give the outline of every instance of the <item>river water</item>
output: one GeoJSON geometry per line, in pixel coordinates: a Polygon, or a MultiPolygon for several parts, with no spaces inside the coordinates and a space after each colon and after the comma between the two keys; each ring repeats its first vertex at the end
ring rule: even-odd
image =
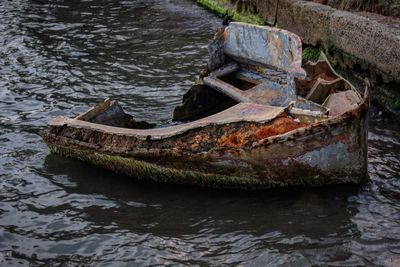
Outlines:
{"type": "Polygon", "coordinates": [[[0,266],[76,266],[206,265],[223,266],[237,265],[254,266],[305,266],[309,265],[356,266],[369,265],[400,266],[400,128],[398,123],[372,114],[369,137],[369,169],[371,181],[363,186],[335,186],[323,188],[297,188],[249,192],[210,190],[188,187],[145,184],[69,159],[50,154],[38,134],[50,118],[57,115],[70,115],[79,113],[107,97],[112,96],[139,118],[167,122],[177,104],[205,63],[207,43],[221,20],[188,0],[53,0],[0,0],[0,266]]]}

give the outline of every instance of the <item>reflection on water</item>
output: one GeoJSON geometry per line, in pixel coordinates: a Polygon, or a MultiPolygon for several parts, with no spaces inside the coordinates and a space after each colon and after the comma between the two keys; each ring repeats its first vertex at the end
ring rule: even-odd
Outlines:
{"type": "Polygon", "coordinates": [[[142,119],[169,120],[173,109],[205,63],[207,42],[221,21],[188,0],[94,0],[78,1],[19,0],[0,1],[0,265],[9,266],[78,264],[95,266],[148,265],[166,264],[181,265],[289,265],[376,265],[400,266],[400,151],[399,124],[373,118],[370,127],[369,156],[371,181],[363,186],[341,186],[309,189],[297,188],[253,192],[221,191],[140,183],[76,161],[49,154],[37,133],[52,116],[76,114],[112,95],[131,113],[142,119]]]}

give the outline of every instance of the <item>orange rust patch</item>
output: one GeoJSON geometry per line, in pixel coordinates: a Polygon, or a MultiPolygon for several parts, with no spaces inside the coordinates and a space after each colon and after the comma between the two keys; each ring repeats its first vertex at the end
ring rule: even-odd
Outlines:
{"type": "Polygon", "coordinates": [[[306,124],[301,122],[297,122],[292,119],[288,117],[282,117],[275,119],[271,125],[266,126],[262,127],[256,131],[255,136],[257,140],[264,139],[273,136],[283,134],[290,131],[306,126],[306,124]]]}
{"type": "Polygon", "coordinates": [[[220,146],[231,147],[240,147],[244,145],[247,139],[246,136],[247,138],[246,134],[239,130],[240,131],[237,131],[222,137],[218,142],[219,147],[220,146]]]}
{"type": "Polygon", "coordinates": [[[223,136],[217,141],[217,146],[226,147],[230,147],[234,148],[243,147],[248,141],[252,142],[260,140],[269,137],[285,133],[294,130],[298,128],[304,127],[308,124],[300,122],[297,122],[293,119],[286,116],[282,116],[275,119],[267,125],[258,127],[254,126],[244,129],[240,129],[223,136]]]}
{"type": "Polygon", "coordinates": [[[227,34],[226,30],[224,30],[223,35],[224,40],[226,41],[227,39],[227,34]]]}

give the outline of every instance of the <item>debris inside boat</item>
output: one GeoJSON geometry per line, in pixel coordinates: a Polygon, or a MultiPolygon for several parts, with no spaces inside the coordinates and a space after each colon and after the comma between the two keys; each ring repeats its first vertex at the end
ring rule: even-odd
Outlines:
{"type": "Polygon", "coordinates": [[[206,69],[202,72],[192,87],[183,97],[182,105],[175,108],[172,118],[180,124],[167,127],[158,127],[154,124],[135,120],[133,116],[127,114],[117,102],[109,99],[74,118],[56,117],[51,120],[42,136],[52,152],[84,161],[120,174],[142,179],[165,183],[188,184],[219,188],[266,188],[284,186],[310,186],[345,183],[361,183],[367,180],[367,116],[370,99],[369,83],[366,79],[363,95],[350,83],[334,71],[327,59],[322,53],[319,62],[308,62],[302,68],[302,43],[298,36],[287,31],[275,28],[232,22],[225,28],[218,30],[208,48],[209,56],[206,69]]]}

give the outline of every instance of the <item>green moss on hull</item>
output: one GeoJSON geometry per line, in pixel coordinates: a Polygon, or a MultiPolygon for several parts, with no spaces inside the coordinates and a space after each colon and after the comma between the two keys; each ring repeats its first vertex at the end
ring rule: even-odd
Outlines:
{"type": "Polygon", "coordinates": [[[247,12],[242,12],[238,11],[233,8],[229,8],[228,3],[230,1],[218,0],[196,0],[197,3],[203,6],[213,12],[221,16],[229,15],[234,21],[237,21],[246,23],[262,25],[264,24],[264,20],[259,17],[258,15],[247,12]]]}
{"type": "Polygon", "coordinates": [[[254,179],[223,175],[204,173],[193,171],[181,170],[163,167],[153,164],[129,158],[114,155],[110,155],[84,150],[55,145],[49,145],[51,152],[59,154],[64,156],[78,159],[120,174],[135,178],[141,180],[147,180],[164,183],[183,184],[190,184],[204,187],[219,188],[241,188],[245,189],[266,188],[276,187],[280,185],[274,182],[264,182],[254,179]]]}
{"type": "Polygon", "coordinates": [[[57,145],[48,144],[52,153],[56,153],[64,156],[77,159],[108,170],[140,180],[154,181],[159,183],[182,184],[195,185],[203,187],[216,188],[243,189],[263,189],[288,186],[317,186],[326,185],[332,183],[329,179],[316,177],[315,176],[298,178],[290,182],[275,181],[267,180],[260,180],[241,177],[199,172],[198,171],[182,170],[164,167],[130,158],[114,155],[110,155],[87,150],[80,149],[57,145]]]}

